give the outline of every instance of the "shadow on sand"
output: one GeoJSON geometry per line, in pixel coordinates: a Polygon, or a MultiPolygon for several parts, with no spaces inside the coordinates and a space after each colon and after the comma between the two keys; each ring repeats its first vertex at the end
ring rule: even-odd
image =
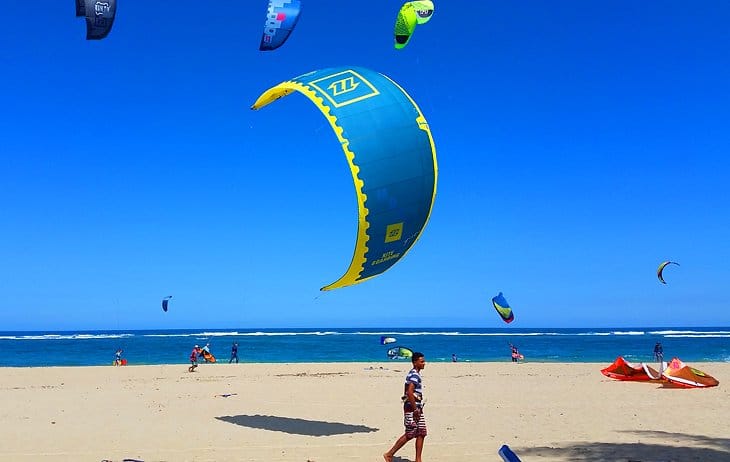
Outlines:
{"type": "Polygon", "coordinates": [[[631,443],[606,443],[578,444],[554,447],[546,447],[522,448],[515,446],[513,448],[520,458],[530,460],[539,457],[549,460],[583,461],[630,462],[725,462],[730,461],[730,439],[724,438],[711,438],[699,435],[694,435],[657,431],[631,431],[626,433],[634,435],[641,442],[631,443]],[[661,438],[665,440],[672,440],[673,444],[657,444],[646,440],[652,438],[661,438]]]}
{"type": "Polygon", "coordinates": [[[360,425],[355,425],[333,422],[319,421],[285,417],[261,415],[239,415],[235,416],[226,416],[216,417],[216,419],[243,426],[300,435],[317,436],[327,436],[354,433],[365,433],[377,431],[379,429],[360,425]]]}

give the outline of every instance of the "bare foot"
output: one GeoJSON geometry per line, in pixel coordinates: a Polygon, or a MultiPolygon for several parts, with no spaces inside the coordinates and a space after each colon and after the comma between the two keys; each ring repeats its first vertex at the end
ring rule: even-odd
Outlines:
{"type": "Polygon", "coordinates": [[[389,456],[386,452],[385,454],[384,452],[383,457],[386,462],[392,462],[393,458],[393,456],[389,456]]]}

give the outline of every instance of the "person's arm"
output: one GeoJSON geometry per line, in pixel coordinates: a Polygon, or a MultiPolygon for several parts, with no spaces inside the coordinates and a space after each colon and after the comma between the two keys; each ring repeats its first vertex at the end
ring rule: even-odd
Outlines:
{"type": "Polygon", "coordinates": [[[417,406],[417,403],[414,391],[415,389],[415,384],[411,382],[410,384],[409,382],[406,391],[406,393],[407,399],[410,405],[413,412],[419,412],[420,414],[420,410],[417,406]]]}

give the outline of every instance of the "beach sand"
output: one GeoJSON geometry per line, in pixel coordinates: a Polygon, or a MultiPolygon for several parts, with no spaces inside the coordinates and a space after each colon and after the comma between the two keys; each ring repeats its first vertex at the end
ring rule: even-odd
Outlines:
{"type": "MultiPolygon", "coordinates": [[[[0,388],[2,392],[0,461],[91,461],[135,459],[146,461],[203,461],[382,462],[382,455],[403,432],[400,398],[410,362],[375,363],[271,364],[203,364],[193,373],[187,373],[187,364],[156,366],[22,368],[0,368],[0,388]]],[[[424,462],[500,461],[497,450],[506,443],[525,461],[730,461],[730,363],[704,363],[690,364],[718,378],[721,386],[708,389],[674,389],[651,383],[618,382],[605,377],[598,371],[607,364],[569,363],[428,363],[423,373],[429,434],[424,447],[424,462]]],[[[414,447],[411,441],[397,454],[396,462],[414,461],[414,447]]]]}

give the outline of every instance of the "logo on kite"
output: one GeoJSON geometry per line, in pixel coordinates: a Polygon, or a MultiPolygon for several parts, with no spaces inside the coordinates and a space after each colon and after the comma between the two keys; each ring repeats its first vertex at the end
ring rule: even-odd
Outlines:
{"type": "Polygon", "coordinates": [[[659,266],[657,270],[657,276],[660,282],[664,284],[666,284],[665,280],[663,278],[663,272],[666,267],[671,264],[675,265],[680,266],[679,263],[671,261],[663,261],[659,266]]]}
{"type": "Polygon", "coordinates": [[[511,308],[501,292],[498,295],[492,298],[492,303],[497,312],[505,323],[511,323],[514,319],[514,315],[511,308]]]}
{"type": "Polygon", "coordinates": [[[173,298],[172,296],[167,296],[162,299],[162,308],[164,312],[167,312],[168,310],[168,306],[169,300],[173,298]]]}

